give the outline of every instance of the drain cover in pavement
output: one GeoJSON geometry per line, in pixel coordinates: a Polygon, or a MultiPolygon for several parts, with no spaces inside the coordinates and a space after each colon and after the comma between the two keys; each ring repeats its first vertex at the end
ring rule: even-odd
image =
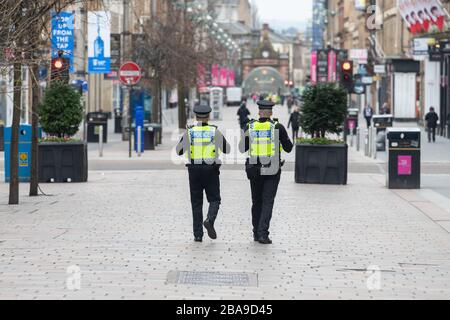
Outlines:
{"type": "Polygon", "coordinates": [[[176,271],[170,271],[167,279],[170,284],[200,285],[207,286],[227,286],[256,287],[258,284],[257,274],[245,273],[216,272],[176,271]]]}

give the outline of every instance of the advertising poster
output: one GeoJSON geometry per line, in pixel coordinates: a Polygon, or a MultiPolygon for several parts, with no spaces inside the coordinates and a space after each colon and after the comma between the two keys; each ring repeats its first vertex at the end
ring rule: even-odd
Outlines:
{"type": "Polygon", "coordinates": [[[331,49],[328,55],[328,82],[333,82],[333,83],[337,81],[337,56],[335,51],[331,49]]]}
{"type": "Polygon", "coordinates": [[[316,84],[317,82],[317,52],[315,51],[314,50],[311,54],[311,68],[310,72],[311,76],[311,82],[312,84],[316,84]]]}
{"type": "Polygon", "coordinates": [[[111,52],[110,17],[110,13],[102,11],[93,11],[88,13],[88,70],[89,73],[106,74],[110,72],[111,52]]]}
{"type": "Polygon", "coordinates": [[[318,50],[317,59],[317,81],[320,83],[327,83],[328,81],[328,51],[326,50],[318,50]]]}
{"type": "Polygon", "coordinates": [[[228,83],[228,69],[226,68],[221,68],[220,71],[220,77],[219,86],[224,87],[226,87],[228,83]]]}
{"type": "Polygon", "coordinates": [[[52,13],[52,36],[51,40],[52,46],[52,58],[58,58],[58,52],[62,51],[62,57],[70,60],[70,72],[73,73],[74,71],[74,53],[73,55],[74,47],[74,14],[70,12],[62,12],[58,13],[52,13]]]}
{"type": "Polygon", "coordinates": [[[416,34],[434,32],[444,31],[448,29],[448,17],[440,4],[437,0],[397,0],[397,6],[409,30],[412,34],[416,34]]]}
{"type": "Polygon", "coordinates": [[[212,66],[211,75],[211,85],[214,87],[219,86],[219,66],[217,64],[213,64],[212,66]]]}

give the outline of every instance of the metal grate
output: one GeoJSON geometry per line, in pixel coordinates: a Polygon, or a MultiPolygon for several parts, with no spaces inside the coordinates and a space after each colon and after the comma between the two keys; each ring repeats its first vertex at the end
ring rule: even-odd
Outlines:
{"type": "Polygon", "coordinates": [[[168,283],[173,284],[195,285],[212,286],[229,286],[252,287],[256,287],[258,284],[257,274],[245,273],[217,272],[208,272],[186,271],[170,271],[168,275],[168,283]]]}

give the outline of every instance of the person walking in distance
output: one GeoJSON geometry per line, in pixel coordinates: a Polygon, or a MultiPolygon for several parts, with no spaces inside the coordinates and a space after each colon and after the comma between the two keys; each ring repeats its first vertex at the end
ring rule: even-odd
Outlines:
{"type": "Polygon", "coordinates": [[[295,107],[292,112],[288,123],[288,130],[290,126],[292,126],[293,136],[293,142],[295,143],[298,138],[300,123],[300,117],[299,108],[297,107],[295,107]]]}
{"type": "Polygon", "coordinates": [[[208,235],[211,239],[216,239],[217,235],[214,226],[219,210],[221,202],[220,187],[220,168],[221,164],[219,159],[220,151],[229,154],[231,150],[230,146],[222,134],[217,127],[209,124],[209,118],[212,111],[211,107],[205,104],[200,104],[193,109],[196,116],[197,124],[188,128],[187,132],[184,134],[176,148],[177,154],[181,156],[187,152],[189,162],[187,165],[188,170],[193,218],[193,224],[194,240],[197,242],[202,242],[204,233],[203,226],[207,229],[208,235]],[[203,204],[204,190],[210,206],[207,217],[202,226],[203,218],[203,204]]]}
{"type": "Polygon", "coordinates": [[[438,114],[435,111],[434,107],[431,107],[429,113],[426,114],[425,120],[427,124],[428,136],[428,142],[431,143],[431,142],[435,143],[436,141],[436,129],[438,124],[439,118],[438,114]]]}
{"type": "Polygon", "coordinates": [[[294,104],[294,100],[292,96],[290,95],[287,100],[288,115],[289,114],[291,114],[292,108],[294,104]]]}
{"type": "Polygon", "coordinates": [[[249,118],[250,112],[247,107],[247,98],[243,98],[240,108],[238,110],[237,114],[239,117],[239,121],[241,129],[244,130],[244,129],[246,125],[250,120],[249,118]]]}
{"type": "Polygon", "coordinates": [[[241,153],[248,152],[248,157],[246,163],[246,169],[247,177],[250,181],[252,200],[252,214],[253,234],[254,240],[262,244],[271,244],[272,240],[269,237],[269,230],[275,199],[280,181],[282,164],[281,157],[281,147],[288,153],[292,151],[293,145],[289,138],[287,131],[281,124],[271,119],[272,115],[272,110],[275,104],[271,101],[264,100],[258,102],[260,119],[249,122],[242,136],[239,146],[241,153]]]}
{"type": "Polygon", "coordinates": [[[369,103],[364,109],[364,116],[366,120],[367,124],[367,128],[369,128],[371,127],[371,123],[373,116],[374,112],[372,107],[371,107],[369,103]]]}

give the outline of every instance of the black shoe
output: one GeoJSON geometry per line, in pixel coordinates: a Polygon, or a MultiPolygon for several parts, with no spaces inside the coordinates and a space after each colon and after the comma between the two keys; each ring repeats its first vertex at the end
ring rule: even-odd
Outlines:
{"type": "Polygon", "coordinates": [[[260,237],[258,240],[259,243],[262,244],[266,244],[264,245],[271,244],[272,244],[272,240],[268,237],[260,237]]]}
{"type": "Polygon", "coordinates": [[[254,234],[253,237],[255,242],[258,242],[259,241],[259,237],[258,236],[254,234]]]}
{"type": "Polygon", "coordinates": [[[214,225],[211,223],[209,219],[208,219],[204,221],[204,226],[207,230],[208,236],[212,239],[214,240],[217,239],[217,235],[215,229],[214,230],[214,225]]]}
{"type": "Polygon", "coordinates": [[[195,237],[194,241],[197,242],[202,242],[202,237],[195,237]]]}

